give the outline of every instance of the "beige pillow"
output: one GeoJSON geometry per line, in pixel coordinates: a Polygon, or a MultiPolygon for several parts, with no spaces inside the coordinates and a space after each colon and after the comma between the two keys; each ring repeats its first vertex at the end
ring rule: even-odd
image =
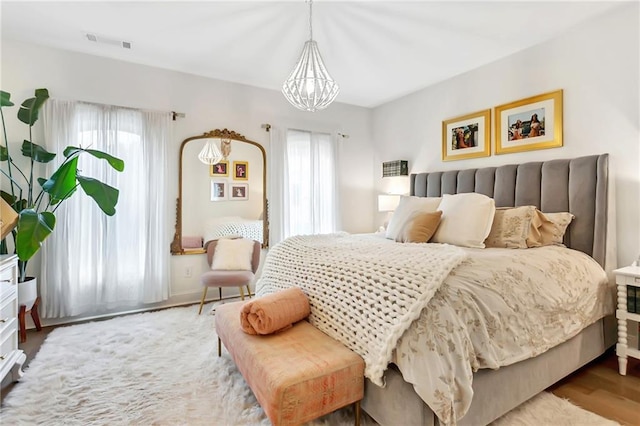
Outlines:
{"type": "Polygon", "coordinates": [[[427,243],[431,238],[435,232],[441,220],[442,212],[437,210],[436,212],[417,212],[408,220],[402,229],[396,241],[406,243],[427,243]]]}
{"type": "Polygon", "coordinates": [[[441,222],[430,242],[451,244],[464,247],[485,248],[484,242],[490,232],[495,212],[495,203],[493,199],[482,194],[476,193],[464,193],[452,195],[444,195],[438,209],[443,212],[441,222]]]}
{"type": "Polygon", "coordinates": [[[216,246],[211,266],[211,270],[252,270],[252,261],[254,246],[254,241],[249,239],[219,239],[216,246]]]}
{"type": "Polygon", "coordinates": [[[540,236],[541,245],[564,245],[563,242],[564,236],[568,227],[575,216],[568,212],[544,213],[537,211],[538,216],[541,223],[540,230],[541,238],[540,236]]]}
{"type": "Polygon", "coordinates": [[[498,248],[522,248],[535,247],[540,245],[540,232],[536,223],[534,223],[534,217],[536,217],[536,206],[521,206],[513,208],[497,208],[494,217],[490,233],[485,242],[485,247],[498,248]]]}
{"type": "Polygon", "coordinates": [[[399,203],[390,220],[385,232],[385,237],[389,239],[397,240],[402,229],[409,219],[417,212],[433,212],[437,210],[441,200],[439,197],[427,197],[401,196],[399,203]]]}

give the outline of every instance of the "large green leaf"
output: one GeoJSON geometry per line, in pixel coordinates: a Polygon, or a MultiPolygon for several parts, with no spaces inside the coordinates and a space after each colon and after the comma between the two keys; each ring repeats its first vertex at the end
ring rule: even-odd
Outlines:
{"type": "Polygon", "coordinates": [[[63,163],[42,186],[44,191],[48,193],[52,199],[64,200],[69,196],[76,185],[77,165],[78,160],[77,157],[63,163]]]}
{"type": "Polygon", "coordinates": [[[2,91],[0,91],[0,107],[8,106],[12,106],[15,104],[14,103],[10,101],[10,93],[2,91]]]}
{"type": "Polygon", "coordinates": [[[16,242],[16,251],[20,260],[27,261],[39,250],[43,242],[52,232],[55,226],[56,219],[52,212],[44,212],[38,213],[32,209],[26,209],[20,212],[17,229],[16,242]]]}
{"type": "Polygon", "coordinates": [[[33,158],[34,161],[41,163],[47,163],[51,161],[55,158],[56,154],[49,152],[38,144],[35,144],[27,140],[24,140],[21,149],[24,156],[28,157],[33,158]]]}
{"type": "Polygon", "coordinates": [[[8,151],[6,147],[0,145],[0,161],[7,161],[9,157],[8,155],[8,151]]]}
{"type": "Polygon", "coordinates": [[[119,194],[119,190],[104,183],[96,179],[83,176],[77,174],[77,178],[81,186],[85,193],[94,199],[94,200],[105,214],[111,216],[115,214],[115,207],[118,201],[119,194]]]}
{"type": "Polygon", "coordinates": [[[102,151],[90,149],[84,149],[72,146],[68,146],[63,152],[64,156],[68,158],[73,155],[85,152],[97,158],[106,160],[111,166],[111,167],[120,172],[124,170],[124,161],[120,159],[102,151]]]}
{"type": "Polygon", "coordinates": [[[17,116],[20,121],[31,126],[38,120],[39,111],[44,103],[49,97],[48,89],[35,89],[35,97],[27,99],[23,102],[18,112],[17,116]]]}

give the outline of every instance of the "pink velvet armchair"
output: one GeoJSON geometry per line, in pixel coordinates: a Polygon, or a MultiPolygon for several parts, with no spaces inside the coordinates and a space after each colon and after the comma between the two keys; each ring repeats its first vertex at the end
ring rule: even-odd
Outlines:
{"type": "MultiPolygon", "coordinates": [[[[241,299],[244,300],[244,292],[243,287],[247,288],[249,298],[251,296],[251,292],[249,284],[253,281],[260,262],[261,244],[257,241],[253,241],[253,250],[251,260],[251,270],[213,270],[205,272],[201,277],[201,283],[204,287],[199,310],[199,315],[201,313],[209,287],[218,287],[220,301],[222,298],[222,287],[238,287],[240,291],[241,299]]],[[[218,240],[213,240],[205,243],[208,262],[210,266],[213,264],[214,258],[218,244],[218,240]]]]}

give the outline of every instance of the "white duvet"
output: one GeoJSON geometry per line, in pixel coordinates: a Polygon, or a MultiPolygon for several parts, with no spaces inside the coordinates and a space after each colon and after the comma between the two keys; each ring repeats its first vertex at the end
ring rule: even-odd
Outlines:
{"type": "Polygon", "coordinates": [[[400,339],[393,355],[393,361],[399,368],[405,380],[413,384],[416,391],[444,424],[454,424],[467,412],[473,396],[472,385],[473,371],[483,368],[498,368],[538,355],[578,334],[582,329],[613,311],[613,299],[604,270],[591,258],[583,253],[557,246],[527,249],[465,249],[470,256],[451,273],[423,311],[421,315],[400,339]]]}

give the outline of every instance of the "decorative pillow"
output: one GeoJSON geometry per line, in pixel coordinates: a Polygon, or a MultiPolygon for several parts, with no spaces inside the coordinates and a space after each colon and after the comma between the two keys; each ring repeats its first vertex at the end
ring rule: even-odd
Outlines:
{"type": "Polygon", "coordinates": [[[495,203],[493,199],[482,194],[474,193],[463,193],[452,195],[444,195],[438,209],[443,212],[441,222],[430,242],[451,244],[464,247],[485,248],[484,242],[490,232],[495,212],[495,203]]]}
{"type": "Polygon", "coordinates": [[[400,201],[390,220],[385,233],[386,238],[390,239],[397,240],[403,227],[415,212],[433,212],[437,210],[441,200],[439,197],[427,197],[401,196],[400,201]]]}
{"type": "Polygon", "coordinates": [[[211,267],[212,270],[252,270],[252,261],[254,246],[254,241],[249,239],[219,239],[216,246],[211,267]]]}
{"type": "Polygon", "coordinates": [[[547,213],[543,213],[537,210],[541,224],[540,230],[541,238],[541,245],[564,245],[563,242],[564,236],[568,227],[575,216],[569,212],[547,213]]]}
{"type": "Polygon", "coordinates": [[[405,224],[400,232],[396,241],[406,243],[427,243],[431,238],[435,232],[441,220],[442,213],[440,210],[435,212],[415,212],[412,216],[405,224]]]}
{"type": "Polygon", "coordinates": [[[539,226],[535,220],[536,216],[536,206],[521,206],[516,208],[505,207],[497,208],[494,217],[490,233],[485,242],[485,247],[500,248],[527,248],[541,246],[539,226]]]}

